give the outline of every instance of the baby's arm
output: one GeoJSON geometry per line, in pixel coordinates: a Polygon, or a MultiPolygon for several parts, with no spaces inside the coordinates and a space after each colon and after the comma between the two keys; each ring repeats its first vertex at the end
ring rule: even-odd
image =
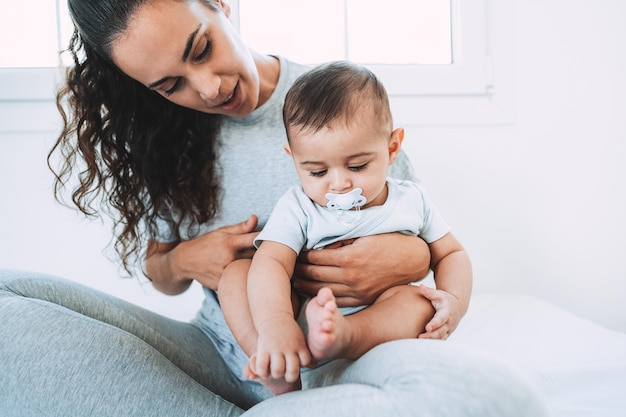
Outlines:
{"type": "Polygon", "coordinates": [[[291,278],[296,260],[296,253],[289,247],[273,241],[264,241],[254,257],[250,269],[248,277],[248,295],[251,313],[258,336],[257,350],[254,359],[250,364],[250,369],[257,377],[278,379],[284,377],[287,382],[293,382],[299,380],[300,368],[310,364],[311,357],[302,332],[295,320],[291,297],[291,278]]]}
{"type": "Polygon", "coordinates": [[[431,264],[437,289],[421,286],[421,294],[431,300],[436,313],[432,320],[426,325],[426,333],[419,336],[423,338],[438,338],[445,339],[455,330],[468,308],[472,287],[472,270],[469,257],[464,249],[451,232],[436,241],[430,244],[431,256],[431,264]]]}

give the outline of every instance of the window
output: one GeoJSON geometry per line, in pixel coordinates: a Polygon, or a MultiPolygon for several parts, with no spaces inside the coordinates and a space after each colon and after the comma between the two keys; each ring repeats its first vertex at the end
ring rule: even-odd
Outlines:
{"type": "Polygon", "coordinates": [[[241,0],[233,2],[233,20],[240,28],[241,35],[258,52],[281,54],[297,61],[314,63],[335,59],[350,59],[365,64],[381,78],[389,92],[395,120],[401,125],[478,124],[509,123],[513,117],[512,109],[513,101],[512,28],[513,17],[512,0],[388,0],[384,2],[373,0],[241,0]],[[433,46],[431,51],[419,45],[433,46]]]}
{"type": "Polygon", "coordinates": [[[487,95],[492,87],[490,76],[490,58],[487,52],[487,0],[388,0],[384,2],[373,0],[268,0],[261,2],[257,0],[238,0],[238,19],[241,35],[254,49],[267,53],[277,53],[305,63],[337,59],[350,59],[367,65],[380,76],[392,96],[469,95],[487,95]]]}
{"type": "MultiPolygon", "coordinates": [[[[230,0],[233,11],[231,19],[251,46],[260,52],[277,53],[297,61],[310,63],[346,58],[364,63],[380,76],[389,91],[395,119],[400,125],[508,123],[512,120],[513,73],[512,56],[513,0],[388,0],[384,2],[369,0],[230,0]]],[[[10,10],[0,14],[0,38],[13,40],[0,60],[0,104],[0,131],[43,130],[56,130],[57,118],[53,104],[55,87],[54,81],[58,79],[58,50],[66,46],[72,31],[64,0],[33,0],[29,2],[12,2],[10,10]]]]}

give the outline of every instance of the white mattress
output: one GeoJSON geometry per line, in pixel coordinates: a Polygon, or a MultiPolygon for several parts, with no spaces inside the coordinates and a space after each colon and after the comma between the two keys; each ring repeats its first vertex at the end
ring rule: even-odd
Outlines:
{"type": "Polygon", "coordinates": [[[533,297],[514,295],[489,295],[479,294],[473,296],[469,311],[457,329],[449,339],[451,343],[466,344],[498,355],[526,372],[544,396],[554,417],[626,417],[626,333],[610,330],[533,297]]]}

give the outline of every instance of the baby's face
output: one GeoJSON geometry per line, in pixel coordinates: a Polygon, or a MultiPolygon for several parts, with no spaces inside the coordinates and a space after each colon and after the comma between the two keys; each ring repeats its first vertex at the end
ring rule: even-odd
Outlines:
{"type": "Polygon", "coordinates": [[[364,208],[383,204],[387,197],[386,181],[388,166],[395,161],[402,139],[400,129],[394,130],[392,134],[384,133],[384,129],[373,126],[372,118],[361,117],[357,116],[349,126],[339,123],[325,127],[316,132],[302,131],[290,131],[290,146],[288,150],[293,158],[298,175],[305,193],[315,202],[323,206],[327,205],[326,193],[341,194],[346,193],[358,187],[362,189],[362,195],[368,199],[364,208]]]}

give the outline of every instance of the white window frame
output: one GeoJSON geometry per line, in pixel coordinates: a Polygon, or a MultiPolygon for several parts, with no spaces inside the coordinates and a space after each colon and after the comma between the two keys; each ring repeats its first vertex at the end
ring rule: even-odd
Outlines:
{"type": "MultiPolygon", "coordinates": [[[[451,0],[452,20],[452,49],[453,63],[449,65],[368,65],[372,70],[378,74],[388,89],[396,126],[511,124],[514,120],[513,10],[513,0],[451,0]]],[[[0,133],[15,132],[59,132],[60,120],[55,104],[55,90],[62,71],[58,68],[0,68],[0,133]]],[[[238,27],[238,0],[231,0],[233,23],[238,27]]]]}
{"type": "Polygon", "coordinates": [[[515,91],[514,66],[514,0],[452,0],[453,13],[453,58],[454,62],[447,68],[423,67],[418,73],[417,69],[402,68],[395,75],[396,79],[407,77],[420,78],[434,88],[430,91],[425,88],[418,94],[405,94],[392,87],[390,98],[396,124],[407,126],[452,125],[501,125],[512,124],[515,119],[514,109],[515,91]]]}

